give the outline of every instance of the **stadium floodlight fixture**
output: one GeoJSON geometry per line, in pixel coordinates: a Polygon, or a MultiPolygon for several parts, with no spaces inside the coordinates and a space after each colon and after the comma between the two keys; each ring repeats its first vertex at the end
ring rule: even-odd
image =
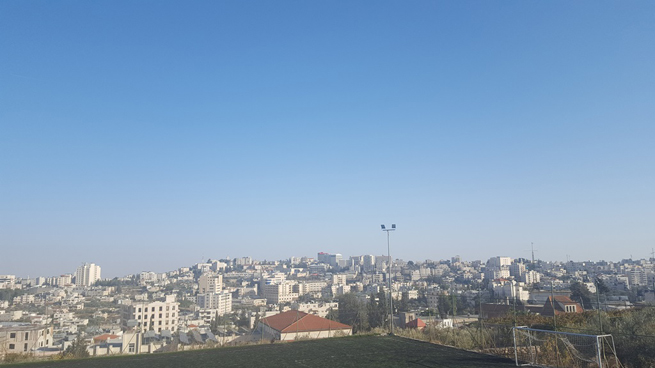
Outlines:
{"type": "Polygon", "coordinates": [[[390,229],[387,229],[383,223],[380,228],[387,233],[388,257],[388,274],[389,296],[389,314],[390,330],[390,334],[393,335],[393,303],[392,292],[391,273],[392,259],[390,255],[390,239],[389,232],[396,230],[396,224],[392,224],[390,229]]]}

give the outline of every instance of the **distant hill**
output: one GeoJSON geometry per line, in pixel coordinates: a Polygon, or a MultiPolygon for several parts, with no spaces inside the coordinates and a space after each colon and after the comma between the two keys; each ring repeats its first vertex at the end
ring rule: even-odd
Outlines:
{"type": "Polygon", "coordinates": [[[14,367],[29,368],[43,367],[48,368],[62,367],[81,368],[128,368],[155,367],[159,368],[196,367],[276,367],[314,367],[318,368],[353,367],[413,367],[437,367],[460,368],[499,367],[515,367],[513,361],[505,359],[399,337],[381,336],[353,336],[347,337],[269,344],[199,350],[182,352],[94,358],[63,361],[47,361],[31,363],[0,365],[4,368],[14,367]]]}

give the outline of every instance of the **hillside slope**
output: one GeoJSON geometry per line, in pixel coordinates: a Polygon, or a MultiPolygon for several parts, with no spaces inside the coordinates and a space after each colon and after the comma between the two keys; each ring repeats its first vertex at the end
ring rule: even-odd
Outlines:
{"type": "Polygon", "coordinates": [[[31,368],[41,367],[48,368],[68,367],[75,368],[108,368],[112,367],[133,368],[149,366],[161,368],[172,367],[312,367],[320,368],[326,367],[434,367],[463,368],[486,367],[511,367],[515,365],[509,360],[398,337],[382,336],[355,336],[338,338],[225,348],[210,349],[162,354],[145,354],[134,356],[123,356],[104,358],[94,358],[78,360],[37,362],[25,364],[7,365],[0,365],[4,368],[14,367],[31,368]]]}

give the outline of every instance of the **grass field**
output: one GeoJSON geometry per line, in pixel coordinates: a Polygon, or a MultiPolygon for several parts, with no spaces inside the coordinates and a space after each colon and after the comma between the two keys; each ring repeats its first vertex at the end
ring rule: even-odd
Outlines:
{"type": "Polygon", "coordinates": [[[225,348],[208,349],[183,352],[95,358],[63,361],[50,361],[5,365],[0,367],[45,368],[67,367],[76,368],[91,368],[182,367],[315,367],[438,367],[457,368],[492,367],[511,367],[515,364],[509,360],[398,337],[384,336],[355,336],[338,338],[225,348]]]}

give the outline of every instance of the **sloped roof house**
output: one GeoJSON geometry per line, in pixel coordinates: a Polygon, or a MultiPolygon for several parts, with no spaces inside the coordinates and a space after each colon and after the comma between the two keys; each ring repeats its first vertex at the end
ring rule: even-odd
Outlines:
{"type": "Polygon", "coordinates": [[[307,338],[314,339],[331,337],[341,335],[352,335],[352,326],[347,325],[321,317],[296,310],[290,310],[273,316],[262,318],[259,322],[259,327],[265,339],[274,339],[283,341],[287,341],[307,338]]]}

